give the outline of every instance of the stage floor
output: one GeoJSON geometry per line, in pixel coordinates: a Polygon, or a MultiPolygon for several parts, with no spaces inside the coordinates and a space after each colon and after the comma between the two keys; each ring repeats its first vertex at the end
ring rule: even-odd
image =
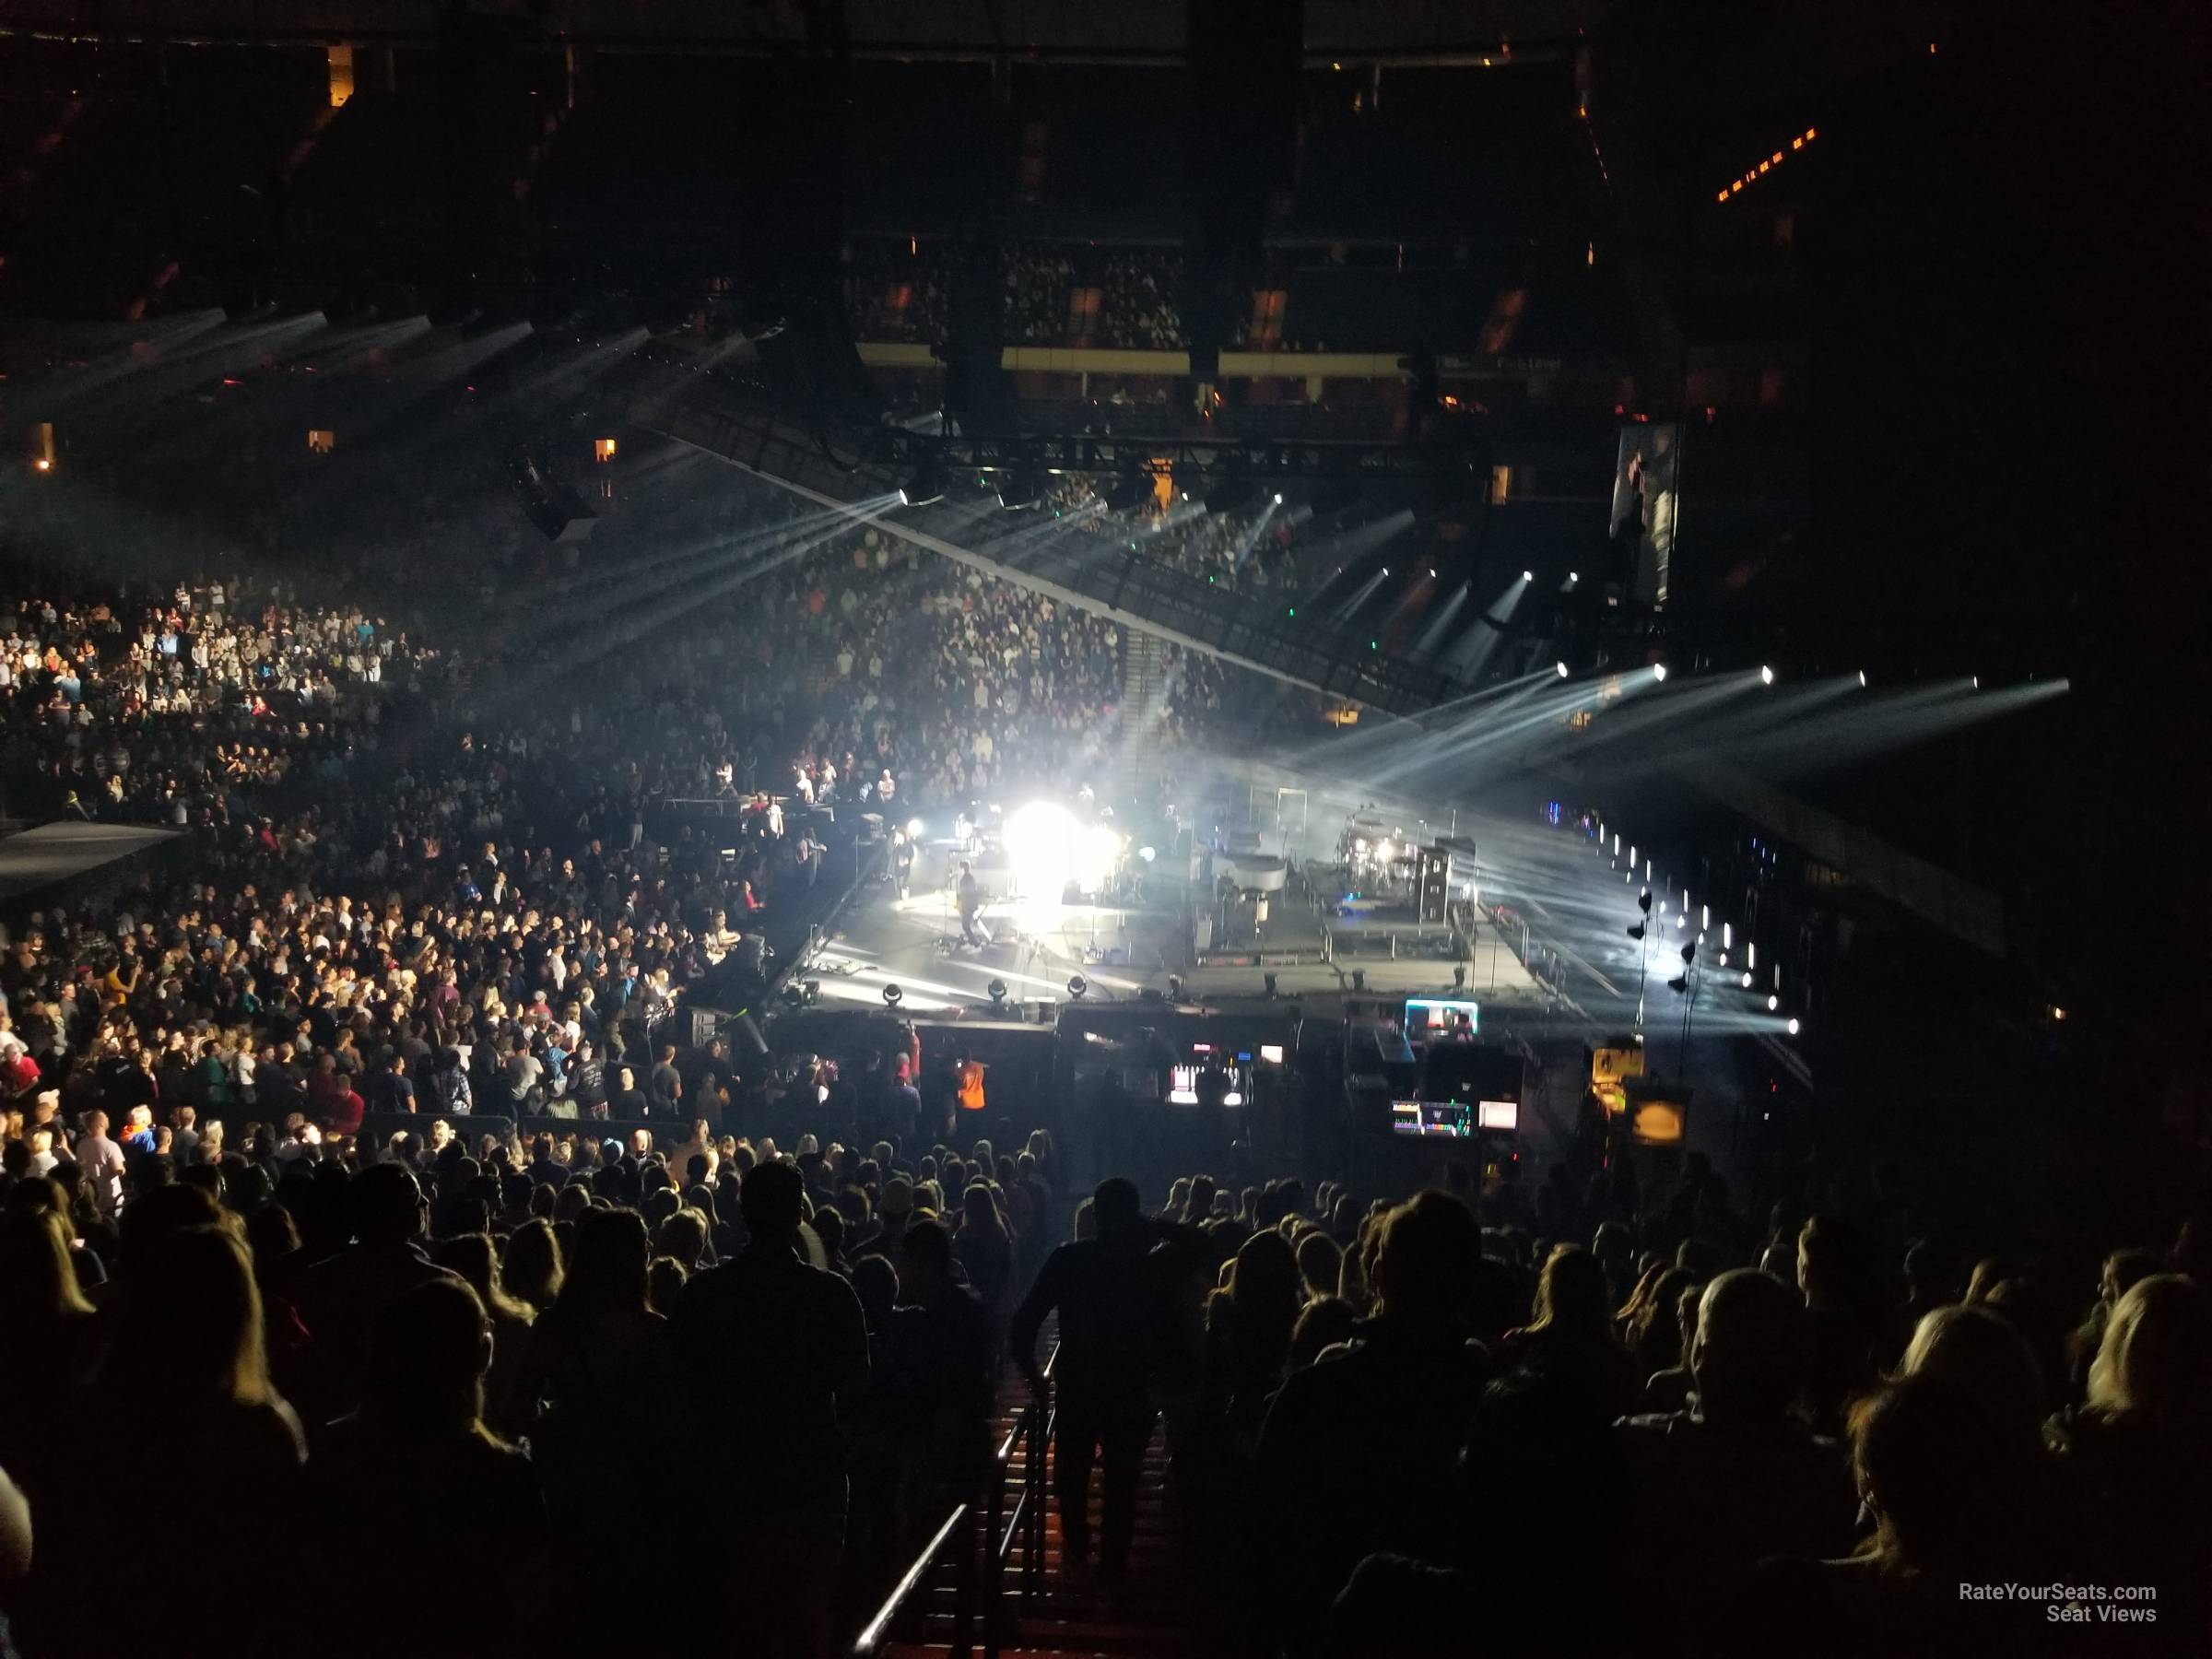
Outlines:
{"type": "MultiPolygon", "coordinates": [[[[1368,954],[1333,963],[1277,963],[1269,957],[1298,950],[1310,957],[1320,934],[1317,921],[1279,905],[1263,940],[1224,942],[1214,950],[1236,949],[1249,960],[1192,968],[1179,888],[1154,877],[1142,906],[1107,907],[994,896],[982,915],[993,942],[978,947],[963,944],[947,872],[958,867],[949,842],[921,847],[909,898],[900,901],[888,883],[856,893],[803,978],[820,982],[822,1000],[881,1006],[883,987],[897,983],[902,1010],[942,1016],[958,1010],[989,1018],[994,1009],[987,987],[994,978],[1007,986],[1008,1001],[1066,1000],[1068,979],[1080,973],[1099,995],[1134,997],[1148,987],[1167,994],[1171,974],[1182,978],[1183,999],[1263,996],[1267,974],[1274,973],[1278,995],[1307,995],[1350,991],[1355,969],[1364,974],[1367,990],[1415,992],[1450,988],[1453,963],[1439,957],[1400,959],[1368,954]]],[[[1467,994],[1500,1006],[1539,1006],[1547,994],[1485,924],[1468,964],[1467,994]]],[[[1001,878],[984,871],[986,892],[1001,878]]]]}

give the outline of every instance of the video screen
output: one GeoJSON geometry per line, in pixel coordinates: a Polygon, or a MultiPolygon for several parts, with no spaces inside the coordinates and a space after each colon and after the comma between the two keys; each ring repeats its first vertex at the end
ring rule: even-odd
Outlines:
{"type": "Polygon", "coordinates": [[[1463,1102],[1408,1100],[1393,1101],[1393,1133],[1396,1135],[1467,1138],[1475,1135],[1474,1109],[1463,1102]]]}
{"type": "Polygon", "coordinates": [[[1677,423],[1633,424],[1624,427],[1618,438],[1610,523],[1612,561],[1606,574],[1607,582],[1643,601],[1664,604],[1669,596],[1671,553],[1675,542],[1678,505],[1677,482],[1683,430],[1677,423]]]}
{"type": "Polygon", "coordinates": [[[1518,1120],[1518,1102],[1510,1100],[1482,1100],[1477,1104],[1477,1123],[1480,1129],[1517,1133],[1518,1120]]]}
{"type": "Polygon", "coordinates": [[[1476,1035],[1479,1025],[1479,1005],[1472,1000],[1412,998],[1405,1004],[1405,1028],[1407,1040],[1414,1041],[1476,1035]]]}
{"type": "MultiPolygon", "coordinates": [[[[1198,1083],[1203,1065],[1194,1064],[1171,1066],[1168,1101],[1172,1104],[1195,1106],[1200,1103],[1198,1083]]],[[[1245,1103],[1250,1086],[1249,1074],[1243,1065],[1232,1063],[1225,1065],[1230,1085],[1221,1102],[1226,1107],[1240,1107],[1245,1103]]]]}

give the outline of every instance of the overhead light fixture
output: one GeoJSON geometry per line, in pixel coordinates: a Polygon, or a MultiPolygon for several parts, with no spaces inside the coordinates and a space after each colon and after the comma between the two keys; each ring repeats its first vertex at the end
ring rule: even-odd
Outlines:
{"type": "Polygon", "coordinates": [[[987,986],[987,991],[994,1006],[1003,1005],[1008,994],[1008,987],[1002,978],[994,978],[987,986]]]}
{"type": "Polygon", "coordinates": [[[900,489],[899,499],[902,507],[916,507],[930,505],[943,500],[945,493],[940,467],[933,453],[924,459],[917,467],[913,475],[900,489]]]}
{"type": "Polygon", "coordinates": [[[1633,941],[1641,942],[1645,938],[1647,930],[1645,924],[1641,923],[1629,926],[1626,930],[1627,936],[1633,941]]]}
{"type": "Polygon", "coordinates": [[[1564,661],[1560,661],[1556,664],[1556,670],[1559,677],[1565,678],[1570,677],[1570,670],[1568,665],[1564,661]]]}
{"type": "Polygon", "coordinates": [[[1579,582],[1579,573],[1571,571],[1568,577],[1568,581],[1571,585],[1579,582]]]}
{"type": "Polygon", "coordinates": [[[1026,463],[1015,467],[1001,485],[997,498],[1000,506],[1006,511],[1018,511],[1037,506],[1041,497],[1041,488],[1036,470],[1026,463]]]}
{"type": "Polygon", "coordinates": [[[1179,974],[1170,974],[1168,984],[1170,999],[1180,1002],[1182,995],[1182,980],[1179,974]]]}
{"type": "Polygon", "coordinates": [[[1688,989],[1687,975],[1677,975],[1667,982],[1669,988],[1678,994],[1686,994],[1688,989]]]}
{"type": "Polygon", "coordinates": [[[1658,683],[1664,683],[1667,677],[1667,669],[1664,664],[1654,664],[1653,669],[1654,681],[1658,683]]]}
{"type": "Polygon", "coordinates": [[[902,990],[896,982],[885,984],[881,993],[882,1000],[888,1006],[897,1007],[902,1000],[902,990]]]}
{"type": "Polygon", "coordinates": [[[1283,505],[1285,498],[1279,490],[1272,494],[1273,504],[1277,506],[1283,505]]]}
{"type": "Polygon", "coordinates": [[[1741,982],[1743,989],[1751,989],[1753,982],[1753,974],[1746,971],[1742,975],[1741,982]]]}
{"type": "Polygon", "coordinates": [[[1786,1029],[1789,1035],[1794,1037],[1801,1033],[1801,1024],[1798,1018],[1793,1018],[1788,1020],[1786,1029]]]}
{"type": "Polygon", "coordinates": [[[1079,1001],[1086,996],[1089,988],[1087,979],[1079,973],[1072,976],[1066,982],[1066,988],[1071,997],[1079,1001]]]}
{"type": "Polygon", "coordinates": [[[1779,995],[1771,994],[1768,999],[1768,1006],[1770,1012],[1778,1011],[1779,1007],[1779,995]]]}
{"type": "Polygon", "coordinates": [[[1857,677],[1859,686],[1864,689],[1868,684],[1868,677],[1866,672],[1863,669],[1858,672],[1857,677]]]}
{"type": "Polygon", "coordinates": [[[1774,683],[1774,672],[1770,665],[1762,665],[1759,675],[1762,685],[1771,686],[1774,683]]]}
{"type": "Polygon", "coordinates": [[[1522,574],[1521,580],[1524,582],[1533,582],[1534,579],[1533,571],[1524,569],[1522,574]]]}

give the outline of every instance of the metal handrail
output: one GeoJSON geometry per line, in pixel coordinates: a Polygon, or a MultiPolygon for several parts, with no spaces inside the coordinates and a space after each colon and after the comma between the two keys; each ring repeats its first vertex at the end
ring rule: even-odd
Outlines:
{"type": "Polygon", "coordinates": [[[983,1632],[985,1659],[997,1659],[1006,1630],[1006,1569],[1018,1543],[1021,1547],[1020,1605],[1025,1614],[1032,1607],[1041,1582],[1044,1538],[1044,1471],[1053,1422],[1050,1385],[1058,1353],[1056,1343],[1044,1369],[1047,1390],[1025,1405],[994,1456],[987,1477],[985,1538],[989,1551],[985,1563],[987,1594],[983,1632]],[[1008,1514],[1004,1500],[1014,1456],[1027,1444],[1020,1495],[1008,1514]]]}
{"type": "MultiPolygon", "coordinates": [[[[893,1623],[928,1575],[950,1539],[969,1535],[971,1508],[967,1504],[957,1505],[853,1642],[849,1659],[877,1659],[888,1639],[893,1623]]],[[[969,1651],[972,1610],[964,1593],[959,1611],[953,1652],[961,1654],[969,1651]]],[[[969,1574],[961,1573],[962,1592],[966,1592],[969,1574]]]]}
{"type": "MultiPolygon", "coordinates": [[[[989,1600],[982,1621],[985,1659],[997,1659],[1006,1632],[1005,1568],[1018,1540],[1022,1547],[1021,1607],[1029,1610],[1041,1583],[1044,1545],[1044,1460],[1056,1414],[1051,1406],[1050,1382],[1059,1352],[1056,1342],[1044,1368],[1048,1392],[1025,1405],[991,1460],[985,1475],[991,1485],[983,1499],[984,1587],[989,1600]],[[1022,1494],[1009,1517],[1005,1511],[1005,1491],[1013,1458],[1027,1442],[1022,1494]]],[[[963,1659],[974,1651],[978,1540],[976,1503],[957,1504],[849,1648],[847,1659],[878,1659],[899,1618],[950,1549],[957,1566],[954,1621],[948,1646],[954,1659],[963,1659]]]]}

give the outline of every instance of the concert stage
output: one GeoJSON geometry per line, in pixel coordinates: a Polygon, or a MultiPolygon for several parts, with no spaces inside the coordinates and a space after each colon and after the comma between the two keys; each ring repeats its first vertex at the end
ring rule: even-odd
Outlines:
{"type": "Polygon", "coordinates": [[[938,841],[918,847],[909,895],[900,900],[888,881],[861,888],[793,982],[817,985],[820,1003],[883,1006],[885,986],[897,985],[901,1011],[937,1018],[1036,1018],[1038,1004],[1065,1005],[1078,975],[1089,1002],[1143,1000],[1148,993],[1186,1002],[1265,998],[1270,990],[1308,1002],[1357,990],[1400,994],[1452,988],[1455,965],[1465,968],[1465,995],[1501,1007],[1542,1007],[1547,994],[1486,921],[1479,924],[1467,959],[1458,959],[1442,930],[1335,915],[1327,884],[1274,894],[1263,922],[1249,902],[1230,914],[1230,926],[1201,929],[1201,922],[1220,920],[1214,897],[1178,875],[1156,866],[1115,886],[1112,902],[1074,902],[1012,892],[1006,864],[938,841]],[[971,863],[985,897],[981,921],[988,944],[963,943],[954,891],[963,857],[971,863]],[[1005,987],[1001,1003],[990,994],[994,981],[1005,987]]]}

